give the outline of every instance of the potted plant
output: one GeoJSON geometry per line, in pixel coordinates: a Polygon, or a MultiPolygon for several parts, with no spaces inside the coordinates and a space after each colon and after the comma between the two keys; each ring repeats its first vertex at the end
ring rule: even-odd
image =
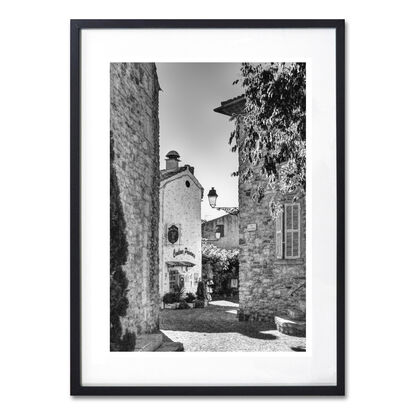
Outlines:
{"type": "Polygon", "coordinates": [[[170,293],[166,293],[163,297],[163,301],[164,307],[166,309],[177,309],[179,304],[180,298],[179,300],[179,295],[176,293],[168,292],[170,293]]]}
{"type": "Polygon", "coordinates": [[[177,308],[181,310],[188,309],[190,308],[189,304],[185,301],[184,300],[180,301],[177,308]]]}
{"type": "Polygon", "coordinates": [[[195,304],[196,296],[191,292],[186,293],[185,302],[188,304],[189,308],[194,308],[195,304]]]}

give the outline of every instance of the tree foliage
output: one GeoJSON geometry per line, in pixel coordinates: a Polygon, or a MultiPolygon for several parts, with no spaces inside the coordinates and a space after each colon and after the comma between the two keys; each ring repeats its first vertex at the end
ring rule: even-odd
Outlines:
{"type": "Polygon", "coordinates": [[[306,68],[305,63],[277,63],[263,64],[243,63],[241,67],[241,77],[233,83],[241,82],[246,102],[245,109],[242,114],[238,114],[236,126],[230,137],[229,141],[233,151],[239,150],[242,161],[239,172],[233,174],[240,175],[241,181],[249,181],[254,179],[258,174],[264,179],[262,184],[255,186],[253,197],[260,201],[264,195],[265,190],[273,190],[274,196],[270,204],[271,213],[275,214],[279,208],[275,195],[284,196],[295,194],[296,198],[305,194],[306,186],[306,68]]]}
{"type": "Polygon", "coordinates": [[[228,270],[233,264],[238,261],[239,250],[235,249],[229,250],[224,248],[220,248],[212,244],[207,243],[205,240],[202,240],[202,262],[209,262],[213,264],[217,264],[219,266],[224,270],[228,270]]]}
{"type": "Polygon", "coordinates": [[[214,285],[214,292],[221,294],[228,292],[228,283],[231,278],[237,278],[239,273],[239,250],[235,249],[229,250],[224,248],[220,248],[212,244],[207,243],[206,240],[202,240],[202,266],[205,270],[211,268],[214,285]]]}

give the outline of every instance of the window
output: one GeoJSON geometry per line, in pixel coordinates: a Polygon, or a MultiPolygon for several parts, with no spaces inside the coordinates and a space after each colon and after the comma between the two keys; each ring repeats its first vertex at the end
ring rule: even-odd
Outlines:
{"type": "Polygon", "coordinates": [[[187,179],[185,182],[186,187],[190,188],[188,187],[190,187],[190,183],[187,179]]]}
{"type": "Polygon", "coordinates": [[[216,228],[215,235],[216,233],[216,238],[219,239],[222,237],[224,237],[224,225],[222,224],[218,224],[217,226],[216,224],[216,228]]]}
{"type": "Polygon", "coordinates": [[[283,210],[276,219],[276,254],[278,259],[292,259],[300,257],[300,203],[294,203],[292,204],[285,204],[283,210]]]}

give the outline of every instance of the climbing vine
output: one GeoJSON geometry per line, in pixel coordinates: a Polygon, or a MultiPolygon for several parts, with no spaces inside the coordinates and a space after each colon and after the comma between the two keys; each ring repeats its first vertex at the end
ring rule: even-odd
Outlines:
{"type": "Polygon", "coordinates": [[[129,332],[123,333],[120,318],[126,315],[128,304],[127,294],[128,280],[122,266],[127,262],[128,248],[128,243],[126,237],[126,224],[120,197],[120,192],[116,172],[113,164],[114,158],[113,140],[111,136],[110,147],[110,246],[110,351],[127,351],[134,350],[136,338],[134,333],[129,332]]]}

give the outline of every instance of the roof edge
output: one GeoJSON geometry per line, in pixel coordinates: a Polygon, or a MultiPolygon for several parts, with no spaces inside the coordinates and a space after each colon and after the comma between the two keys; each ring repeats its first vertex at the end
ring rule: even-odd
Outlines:
{"type": "Polygon", "coordinates": [[[244,105],[245,100],[246,100],[244,95],[241,95],[225,101],[222,101],[220,106],[214,109],[213,111],[219,113],[226,115],[231,116],[237,113],[241,113],[242,106],[244,105]],[[232,108],[238,110],[236,111],[232,111],[232,108]]]}

